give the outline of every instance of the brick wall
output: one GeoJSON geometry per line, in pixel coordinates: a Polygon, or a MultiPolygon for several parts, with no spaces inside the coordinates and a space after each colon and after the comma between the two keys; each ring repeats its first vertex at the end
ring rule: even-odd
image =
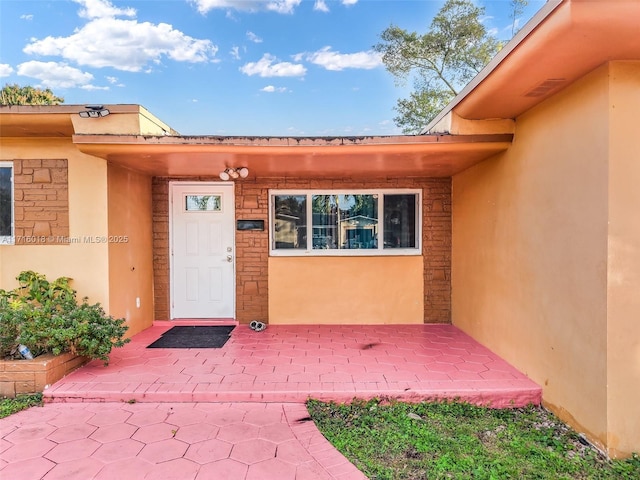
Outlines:
{"type": "Polygon", "coordinates": [[[154,177],[152,182],[153,228],[153,261],[154,283],[154,316],[155,320],[166,320],[170,319],[169,274],[169,178],[154,177]]]}
{"type": "Polygon", "coordinates": [[[15,243],[20,245],[35,244],[65,244],[69,242],[68,168],[67,159],[18,159],[13,161],[14,169],[14,207],[15,243]]]}
{"type": "Polygon", "coordinates": [[[425,294],[424,303],[426,323],[451,323],[451,179],[446,179],[428,179],[423,184],[423,228],[422,232],[423,242],[424,273],[425,283],[424,288],[425,294]]]}
{"type": "MultiPolygon", "coordinates": [[[[262,219],[268,227],[268,189],[337,189],[418,188],[423,190],[423,246],[425,290],[425,322],[448,323],[451,317],[450,291],[451,251],[451,180],[447,178],[395,178],[368,180],[340,179],[320,179],[316,180],[280,178],[237,181],[235,187],[236,219],[262,219]]],[[[263,231],[236,231],[236,310],[237,320],[244,324],[256,319],[268,322],[268,257],[269,253],[268,230],[263,231]]],[[[153,178],[154,226],[155,319],[169,319],[169,307],[168,188],[169,178],[153,178]]],[[[217,180],[201,178],[200,180],[217,180]]]]}

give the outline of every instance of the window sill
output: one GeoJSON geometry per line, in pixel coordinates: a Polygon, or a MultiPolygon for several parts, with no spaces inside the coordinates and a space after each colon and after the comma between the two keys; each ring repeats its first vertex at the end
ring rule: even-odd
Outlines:
{"type": "Polygon", "coordinates": [[[370,250],[365,249],[359,250],[352,249],[338,250],[295,250],[271,250],[268,254],[272,257],[374,257],[397,256],[419,256],[423,254],[419,249],[406,249],[370,250]]]}

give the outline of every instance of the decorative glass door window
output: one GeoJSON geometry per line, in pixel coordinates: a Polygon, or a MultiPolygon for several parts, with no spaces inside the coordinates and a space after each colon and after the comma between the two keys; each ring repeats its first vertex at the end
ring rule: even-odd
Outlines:
{"type": "Polygon", "coordinates": [[[359,255],[420,254],[420,218],[421,192],[416,190],[375,191],[310,191],[304,192],[272,191],[270,195],[270,217],[271,251],[272,255],[359,255]]]}
{"type": "Polygon", "coordinates": [[[217,195],[185,195],[185,211],[189,212],[196,211],[202,212],[203,211],[221,211],[222,207],[221,196],[217,195]]]}

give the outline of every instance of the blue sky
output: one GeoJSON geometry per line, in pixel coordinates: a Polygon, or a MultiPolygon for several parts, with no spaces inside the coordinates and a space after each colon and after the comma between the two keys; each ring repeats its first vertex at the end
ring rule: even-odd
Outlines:
{"type": "MultiPolygon", "coordinates": [[[[411,31],[426,32],[435,13],[443,6],[445,0],[121,0],[0,0],[0,83],[49,87],[68,104],[140,104],[184,135],[317,136],[390,135],[401,133],[393,122],[396,99],[408,96],[412,85],[397,85],[372,48],[390,23],[411,31]]],[[[486,28],[501,40],[511,38],[510,0],[475,0],[484,7],[486,28]]],[[[544,4],[544,0],[530,0],[520,24],[524,23],[544,4]]]]}

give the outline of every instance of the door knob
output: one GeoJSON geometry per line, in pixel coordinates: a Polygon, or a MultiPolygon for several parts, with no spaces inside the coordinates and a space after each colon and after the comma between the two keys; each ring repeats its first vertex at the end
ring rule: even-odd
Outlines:
{"type": "Polygon", "coordinates": [[[227,255],[227,260],[228,262],[232,262],[233,258],[232,255],[227,255]]]}

